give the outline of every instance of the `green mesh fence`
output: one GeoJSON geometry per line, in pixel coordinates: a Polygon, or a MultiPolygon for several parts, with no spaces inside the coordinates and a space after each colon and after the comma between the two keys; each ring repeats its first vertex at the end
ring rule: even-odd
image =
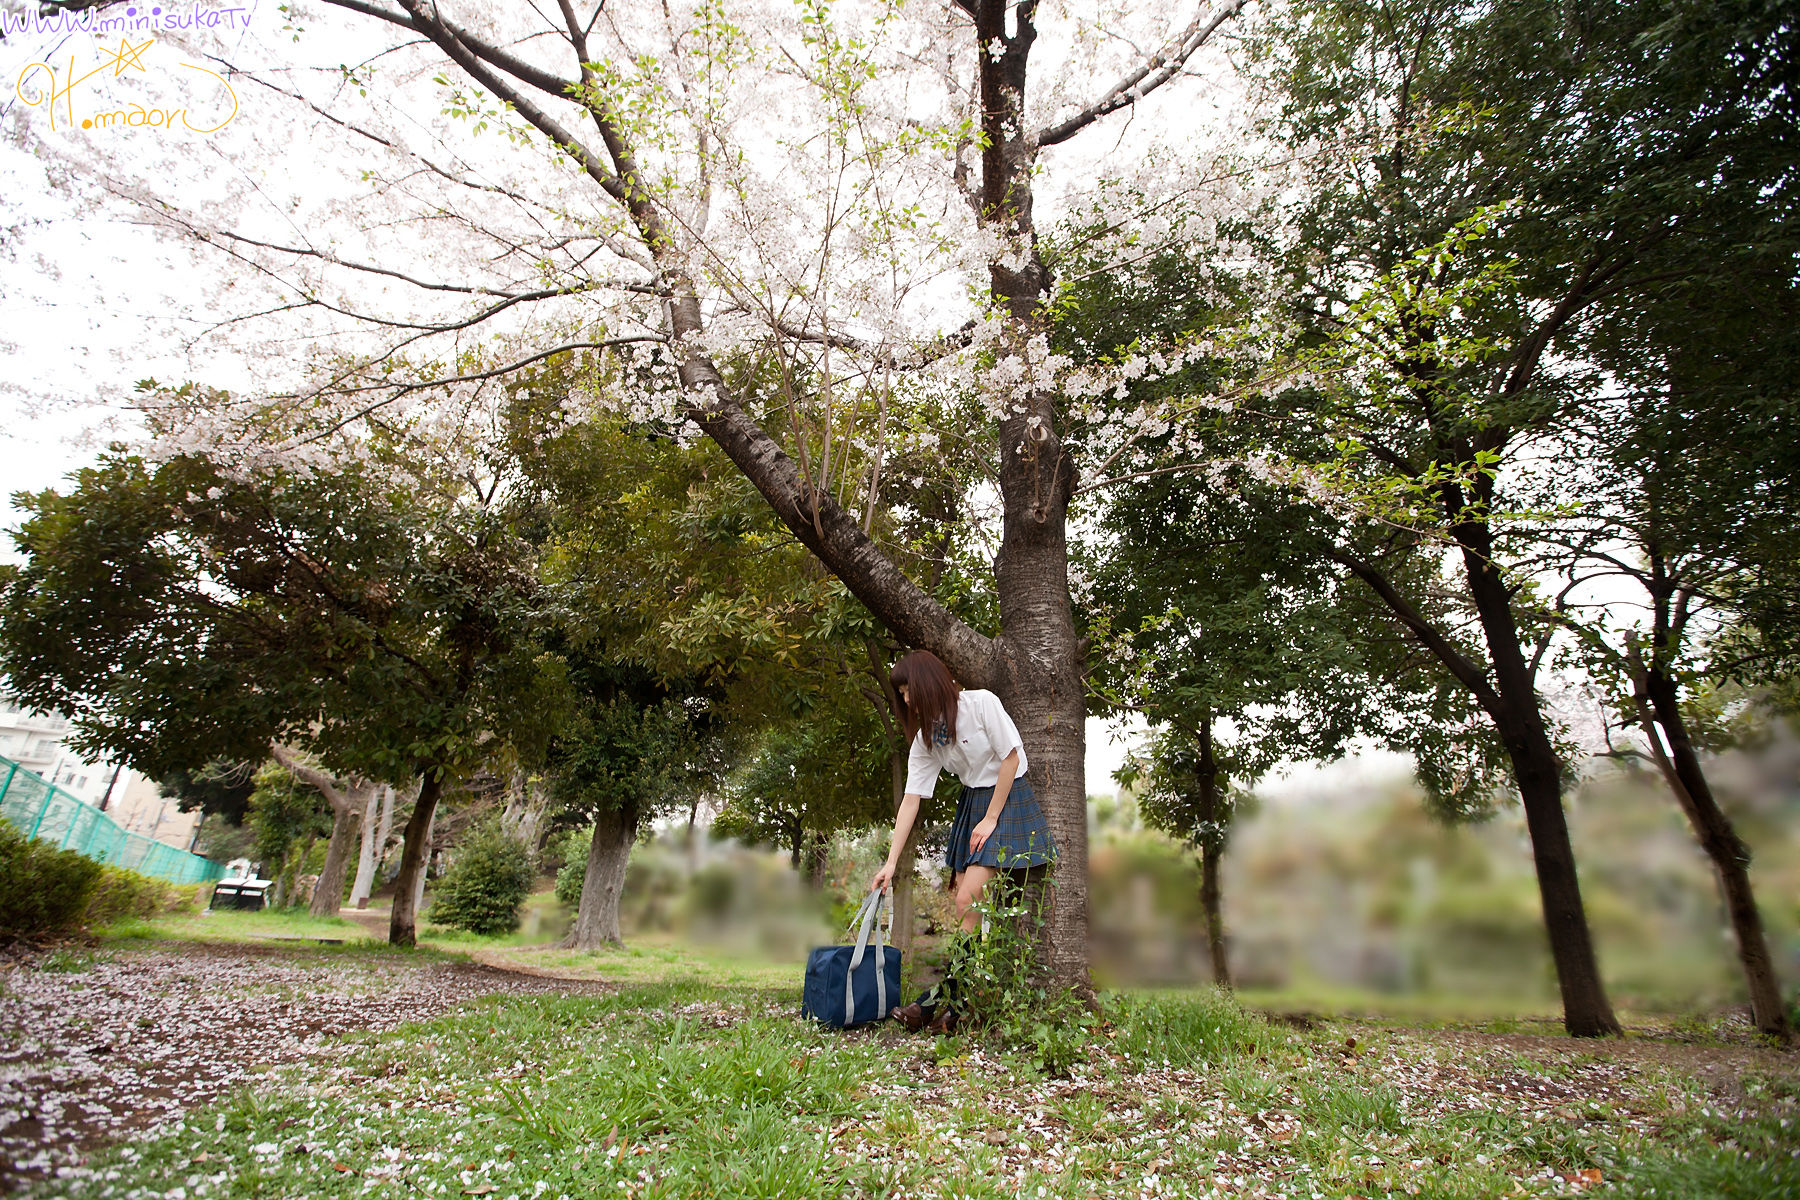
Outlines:
{"type": "Polygon", "coordinates": [[[33,836],[102,862],[180,884],[212,882],[224,876],[223,865],[120,828],[108,815],[0,755],[0,816],[33,836]]]}

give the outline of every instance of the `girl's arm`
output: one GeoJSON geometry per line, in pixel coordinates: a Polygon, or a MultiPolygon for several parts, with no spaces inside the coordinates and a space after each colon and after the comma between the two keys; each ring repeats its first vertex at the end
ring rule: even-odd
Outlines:
{"type": "Polygon", "coordinates": [[[1019,753],[1015,747],[1002,761],[989,806],[981,822],[971,831],[970,842],[971,853],[978,853],[997,826],[997,821],[1005,806],[1010,789],[1016,777],[1019,763],[1019,753]]]}
{"type": "Polygon", "coordinates": [[[886,862],[873,878],[870,890],[887,890],[897,867],[899,858],[913,827],[922,800],[918,794],[909,792],[905,794],[898,810],[889,855],[886,862]]]}

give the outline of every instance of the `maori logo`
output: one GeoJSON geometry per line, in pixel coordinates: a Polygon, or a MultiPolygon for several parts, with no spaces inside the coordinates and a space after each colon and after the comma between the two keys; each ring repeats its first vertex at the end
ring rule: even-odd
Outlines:
{"type": "Polygon", "coordinates": [[[192,133],[209,134],[224,128],[238,115],[238,100],[228,80],[216,71],[184,61],[180,67],[215,81],[224,94],[213,88],[214,118],[223,111],[223,119],[203,119],[199,124],[185,106],[167,109],[134,103],[126,107],[107,110],[88,109],[77,122],[75,100],[77,89],[96,76],[122,77],[128,69],[149,75],[143,56],[156,39],[134,44],[128,37],[121,37],[117,50],[101,47],[99,66],[80,74],[73,54],[64,74],[48,62],[38,61],[26,65],[15,80],[15,94],[27,107],[47,106],[53,131],[60,120],[67,129],[108,130],[160,129],[166,133],[179,123],[192,133]]]}

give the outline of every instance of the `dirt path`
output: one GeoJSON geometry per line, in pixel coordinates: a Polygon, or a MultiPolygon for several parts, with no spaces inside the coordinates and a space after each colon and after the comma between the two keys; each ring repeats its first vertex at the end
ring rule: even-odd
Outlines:
{"type": "Polygon", "coordinates": [[[171,1120],[282,1064],[345,1053],[336,1035],[352,1030],[380,1030],[431,1017],[475,997],[493,994],[604,993],[603,985],[533,978],[476,964],[352,955],[286,947],[224,946],[184,943],[155,948],[28,955],[0,974],[0,1193],[79,1162],[97,1144],[171,1120]]]}

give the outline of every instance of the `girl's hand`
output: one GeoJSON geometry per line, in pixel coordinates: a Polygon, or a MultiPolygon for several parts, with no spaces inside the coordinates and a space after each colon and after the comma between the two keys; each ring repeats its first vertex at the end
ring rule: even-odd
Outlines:
{"type": "Polygon", "coordinates": [[[972,855],[978,855],[987,841],[993,834],[997,826],[997,820],[990,818],[986,818],[976,825],[970,836],[970,851],[972,855]]]}
{"type": "Polygon", "coordinates": [[[873,877],[870,887],[871,891],[879,890],[883,892],[887,891],[895,871],[894,865],[890,863],[882,866],[873,877]]]}

